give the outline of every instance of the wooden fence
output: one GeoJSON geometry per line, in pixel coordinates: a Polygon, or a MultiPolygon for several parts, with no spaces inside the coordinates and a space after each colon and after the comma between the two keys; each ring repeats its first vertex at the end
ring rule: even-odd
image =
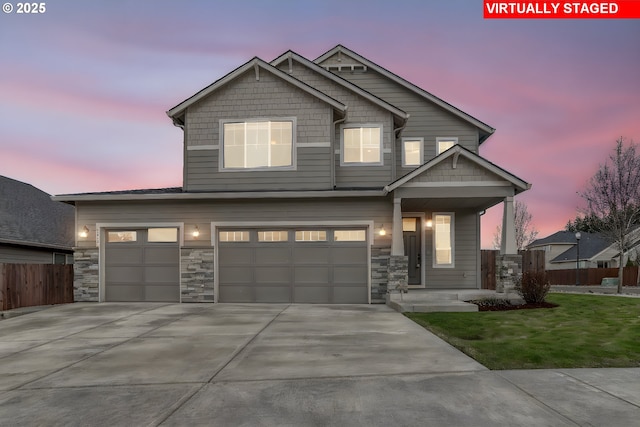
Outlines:
{"type": "MultiPolygon", "coordinates": [[[[590,268],[588,269],[580,268],[580,285],[588,285],[593,286],[600,285],[603,278],[609,277],[614,278],[618,278],[618,268],[590,268]]],[[[562,270],[548,270],[547,274],[552,285],[575,285],[577,282],[577,269],[564,269],[562,270]]],[[[638,286],[638,280],[639,268],[635,266],[633,267],[624,267],[623,278],[623,286],[638,286]]]]}
{"type": "Polygon", "coordinates": [[[74,303],[73,288],[73,265],[31,264],[0,264],[0,310],[7,310],[22,307],[66,303],[74,303]]]}
{"type": "MultiPolygon", "coordinates": [[[[482,289],[496,290],[496,258],[499,254],[499,250],[481,250],[481,285],[482,289]]],[[[545,271],[545,258],[544,251],[535,250],[533,251],[520,251],[519,253],[523,258],[523,271],[545,271]]]]}

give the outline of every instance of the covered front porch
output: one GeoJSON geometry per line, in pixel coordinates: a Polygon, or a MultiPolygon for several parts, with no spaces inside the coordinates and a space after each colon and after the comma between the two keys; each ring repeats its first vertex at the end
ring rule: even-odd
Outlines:
{"type": "Polygon", "coordinates": [[[529,184],[484,159],[463,147],[455,146],[408,174],[385,187],[386,191],[393,196],[392,246],[389,262],[389,281],[387,287],[388,293],[422,290],[479,290],[481,286],[480,255],[480,219],[485,210],[500,203],[504,205],[502,245],[501,254],[506,257],[517,256],[514,217],[514,196],[530,188],[529,184]]]}

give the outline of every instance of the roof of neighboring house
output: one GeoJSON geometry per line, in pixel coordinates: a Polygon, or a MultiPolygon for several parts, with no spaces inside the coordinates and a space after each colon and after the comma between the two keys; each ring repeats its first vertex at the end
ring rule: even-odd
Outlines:
{"type": "Polygon", "coordinates": [[[338,52],[342,52],[363,64],[404,87],[455,115],[474,125],[481,131],[480,144],[496,131],[494,128],[481,121],[434,95],[395,74],[392,72],[349,49],[344,46],[339,44],[314,60],[318,65],[338,52]]]}
{"type": "Polygon", "coordinates": [[[534,241],[527,246],[530,248],[537,246],[542,246],[552,244],[575,244],[576,242],[575,232],[566,231],[562,230],[564,231],[559,231],[551,235],[544,238],[538,239],[534,241]]]}
{"type": "Polygon", "coordinates": [[[0,175],[0,243],[5,243],[57,249],[71,249],[74,245],[75,240],[74,231],[75,211],[73,207],[67,204],[53,201],[50,195],[29,184],[6,177],[0,175]]]}
{"type": "MultiPolygon", "coordinates": [[[[573,245],[568,249],[559,255],[549,262],[559,262],[576,261],[578,248],[576,244],[577,242],[575,232],[565,231],[559,231],[549,236],[536,240],[529,245],[529,248],[556,244],[561,245],[573,245]]],[[[611,246],[612,242],[603,235],[599,233],[593,233],[581,232],[580,247],[580,260],[590,259],[594,257],[611,246]]]]}

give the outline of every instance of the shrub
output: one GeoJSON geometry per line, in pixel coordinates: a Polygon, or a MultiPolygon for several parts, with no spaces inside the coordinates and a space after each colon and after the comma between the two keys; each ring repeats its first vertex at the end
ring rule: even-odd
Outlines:
{"type": "Polygon", "coordinates": [[[520,278],[516,279],[515,284],[515,291],[524,299],[526,303],[541,303],[545,301],[546,296],[550,289],[550,282],[545,271],[540,272],[524,272],[520,278]]]}

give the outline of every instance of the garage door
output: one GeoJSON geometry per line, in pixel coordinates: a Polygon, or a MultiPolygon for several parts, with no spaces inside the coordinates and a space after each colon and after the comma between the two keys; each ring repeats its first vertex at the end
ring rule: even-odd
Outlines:
{"type": "Polygon", "coordinates": [[[105,301],[118,301],[179,302],[179,261],[178,228],[150,228],[131,230],[107,230],[105,246],[105,301]]]}
{"type": "Polygon", "coordinates": [[[326,303],[368,303],[368,278],[367,233],[364,229],[308,228],[284,229],[226,229],[218,231],[219,293],[219,302],[326,303]]]}

